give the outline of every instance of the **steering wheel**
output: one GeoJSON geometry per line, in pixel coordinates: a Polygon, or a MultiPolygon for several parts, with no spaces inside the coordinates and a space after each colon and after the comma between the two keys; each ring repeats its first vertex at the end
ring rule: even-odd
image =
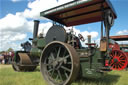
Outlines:
{"type": "Polygon", "coordinates": [[[80,34],[78,34],[79,39],[83,42],[85,41],[84,37],[80,34]]]}

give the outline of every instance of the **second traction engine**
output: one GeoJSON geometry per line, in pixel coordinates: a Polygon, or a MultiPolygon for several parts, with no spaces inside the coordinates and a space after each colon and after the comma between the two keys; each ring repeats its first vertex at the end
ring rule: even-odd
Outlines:
{"type": "Polygon", "coordinates": [[[109,63],[106,62],[106,65],[111,66],[111,69],[114,70],[122,70],[126,68],[128,64],[128,52],[122,49],[124,49],[128,47],[124,47],[124,48],[119,45],[116,41],[123,41],[128,40],[128,36],[126,35],[121,35],[119,36],[110,36],[111,40],[110,38],[109,42],[110,40],[109,44],[109,48],[112,50],[110,54],[110,58],[111,58],[109,63]]]}

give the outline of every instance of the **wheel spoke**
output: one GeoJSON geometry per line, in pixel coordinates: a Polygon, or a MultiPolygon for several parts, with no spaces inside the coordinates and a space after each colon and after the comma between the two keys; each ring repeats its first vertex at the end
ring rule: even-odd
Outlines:
{"type": "Polygon", "coordinates": [[[121,69],[121,64],[120,63],[118,64],[121,69]]]}
{"type": "Polygon", "coordinates": [[[124,58],[119,59],[122,60],[126,60],[126,58],[122,57],[124,58]]]}
{"type": "Polygon", "coordinates": [[[119,59],[126,59],[124,57],[120,57],[119,59]]]}
{"type": "Polygon", "coordinates": [[[59,70],[57,70],[59,76],[62,81],[63,81],[63,79],[59,70]]]}
{"type": "Polygon", "coordinates": [[[121,66],[125,65],[121,62],[119,62],[121,66]]]}
{"type": "Polygon", "coordinates": [[[51,76],[52,78],[55,71],[55,69],[53,69],[51,76]]]}
{"type": "Polygon", "coordinates": [[[56,80],[57,81],[59,77],[57,74],[55,81],[56,80]]]}
{"type": "Polygon", "coordinates": [[[72,64],[72,62],[67,62],[67,64],[72,64]]]}
{"type": "Polygon", "coordinates": [[[114,62],[109,65],[111,66],[115,63],[114,62]]]}
{"type": "Polygon", "coordinates": [[[57,50],[58,49],[54,48],[55,53],[57,54],[57,50]]]}
{"type": "Polygon", "coordinates": [[[118,69],[118,64],[116,64],[116,68],[118,69]]]}
{"type": "Polygon", "coordinates": [[[52,69],[51,69],[47,71],[49,72],[47,73],[49,73],[54,70],[52,69]]]}
{"type": "Polygon", "coordinates": [[[117,53],[118,58],[120,53],[118,52],[117,52],[117,53]]]}
{"type": "Polygon", "coordinates": [[[121,53],[119,57],[123,56],[122,55],[121,53]]]}
{"type": "Polygon", "coordinates": [[[44,65],[48,66],[52,66],[52,64],[54,60],[49,58],[48,57],[48,61],[47,63],[45,59],[44,64],[44,65]]]}
{"type": "Polygon", "coordinates": [[[54,54],[51,52],[50,57],[52,57],[52,60],[55,60],[54,54]]]}
{"type": "Polygon", "coordinates": [[[65,71],[65,75],[67,79],[69,77],[67,73],[65,71]]]}
{"type": "Polygon", "coordinates": [[[57,54],[57,58],[59,58],[61,47],[59,47],[57,54]]]}
{"type": "Polygon", "coordinates": [[[117,56],[117,52],[115,50],[115,56],[117,56]]]}
{"type": "Polygon", "coordinates": [[[53,65],[51,64],[45,64],[43,65],[49,66],[53,65]]]}
{"type": "Polygon", "coordinates": [[[112,55],[115,56],[115,52],[113,52],[112,55]]]}
{"type": "Polygon", "coordinates": [[[120,66],[118,64],[118,69],[120,69],[120,66]]]}
{"type": "Polygon", "coordinates": [[[119,61],[121,62],[127,62],[123,59],[121,60],[119,61]]]}
{"type": "Polygon", "coordinates": [[[70,55],[68,55],[64,57],[66,59],[70,57],[70,55]]]}
{"type": "Polygon", "coordinates": [[[70,72],[72,71],[68,68],[63,66],[61,66],[61,68],[69,72],[70,72]]]}
{"type": "Polygon", "coordinates": [[[115,64],[114,63],[112,67],[115,68],[115,64]]]}
{"type": "Polygon", "coordinates": [[[66,49],[65,49],[63,54],[63,58],[64,57],[66,53],[66,49]]]}
{"type": "Polygon", "coordinates": [[[125,61],[121,61],[121,63],[125,64],[125,61]]]}

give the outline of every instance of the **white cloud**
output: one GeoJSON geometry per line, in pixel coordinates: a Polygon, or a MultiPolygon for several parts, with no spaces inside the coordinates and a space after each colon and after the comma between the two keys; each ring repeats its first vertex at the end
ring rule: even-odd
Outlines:
{"type": "Polygon", "coordinates": [[[74,1],[72,0],[58,0],[58,2],[55,0],[36,0],[32,2],[29,2],[28,4],[28,8],[24,10],[26,11],[23,12],[23,15],[27,18],[41,19],[45,19],[42,17],[40,17],[40,12],[42,12],[43,11],[54,7],[65,3],[70,1],[74,1]]]}
{"type": "Polygon", "coordinates": [[[128,44],[128,41],[117,41],[118,44],[128,44]]]}
{"type": "Polygon", "coordinates": [[[11,14],[7,14],[4,18],[0,19],[0,46],[1,44],[0,48],[0,52],[2,50],[6,50],[11,47],[15,47],[13,49],[17,50],[16,49],[16,46],[18,50],[18,44],[20,46],[20,42],[19,44],[16,43],[17,41],[21,41],[25,39],[27,36],[27,32],[31,32],[32,27],[31,24],[28,24],[32,22],[33,21],[27,21],[27,19],[22,16],[21,15],[20,13],[16,13],[16,15],[11,14]],[[15,46],[13,45],[15,44],[15,46]]]}
{"type": "Polygon", "coordinates": [[[0,38],[0,52],[2,50],[6,50],[11,47],[15,50],[19,49],[20,43],[16,43],[16,42],[20,42],[24,40],[27,36],[27,34],[14,32],[9,31],[11,32],[1,31],[0,38]],[[14,45],[15,43],[15,47],[14,45]]]}
{"type": "Polygon", "coordinates": [[[39,28],[39,30],[38,35],[43,32],[44,36],[45,36],[47,32],[52,25],[52,23],[50,22],[46,22],[48,23],[40,23],[39,28]]]}
{"type": "Polygon", "coordinates": [[[116,33],[118,35],[128,35],[128,30],[123,30],[116,33]]]}
{"type": "MultiPolygon", "coordinates": [[[[14,44],[15,43],[15,44],[20,46],[20,43],[24,41],[27,37],[27,33],[30,32],[28,33],[33,33],[34,22],[33,21],[29,21],[24,17],[23,17],[21,13],[16,13],[15,15],[11,14],[6,15],[4,18],[0,19],[0,50],[4,50],[13,46],[14,44]],[[15,42],[19,41],[19,43],[17,43],[15,42]],[[3,42],[7,42],[8,43],[3,43],[3,42]]],[[[48,30],[52,25],[52,23],[48,22],[46,23],[40,23],[39,29],[39,33],[43,32],[42,31],[43,28],[44,30],[45,35],[48,30]]],[[[16,51],[18,48],[17,49],[14,48],[16,51]]]]}
{"type": "Polygon", "coordinates": [[[78,37],[78,35],[79,33],[83,35],[85,39],[86,38],[87,38],[88,35],[91,35],[92,38],[97,38],[98,36],[98,32],[94,31],[90,32],[86,31],[82,31],[82,33],[78,28],[77,30],[74,26],[73,28],[71,27],[65,27],[66,31],[69,32],[72,28],[74,32],[78,37]]]}
{"type": "Polygon", "coordinates": [[[1,43],[0,51],[5,51],[9,49],[7,48],[13,48],[15,50],[21,50],[23,48],[18,44],[17,44],[14,42],[7,42],[5,41],[1,43]]]}
{"type": "Polygon", "coordinates": [[[84,36],[85,36],[86,39],[88,35],[91,35],[92,38],[94,38],[98,37],[98,32],[96,32],[92,31],[92,32],[85,31],[80,33],[84,36]]]}
{"type": "Polygon", "coordinates": [[[4,42],[5,41],[10,41],[8,42],[15,41],[20,41],[24,40],[27,36],[27,34],[22,33],[18,32],[20,33],[15,32],[11,32],[10,30],[10,32],[6,32],[2,31],[0,40],[4,42]]]}
{"type": "Polygon", "coordinates": [[[30,29],[31,25],[28,23],[31,23],[31,21],[29,21],[25,18],[23,16],[22,17],[20,13],[16,13],[16,15],[10,14],[6,15],[4,18],[0,19],[0,27],[2,31],[12,31],[19,32],[23,32],[26,31],[24,32],[28,31],[27,32],[31,31],[31,27],[30,29]]]}
{"type": "MultiPolygon", "coordinates": [[[[72,0],[58,0],[58,2],[55,0],[36,0],[32,2],[30,1],[28,4],[28,8],[27,8],[22,12],[16,12],[15,16],[14,14],[7,14],[4,18],[0,19],[0,51],[2,50],[6,50],[11,47],[15,50],[21,49],[20,45],[27,37],[31,37],[32,35],[31,36],[27,36],[27,33],[33,33],[33,25],[34,25],[33,21],[27,19],[41,19],[40,15],[40,11],[41,12],[45,10],[56,6],[70,1],[74,1],[72,0]]],[[[44,36],[45,36],[48,30],[52,25],[51,21],[46,23],[40,23],[39,28],[39,32],[38,34],[42,32],[43,29],[44,32],[44,36]]],[[[91,32],[85,31],[80,33],[85,37],[83,38],[87,38],[87,35],[92,35],[92,39],[96,38],[98,35],[98,33],[96,32],[91,32]]],[[[75,28],[73,28],[77,36],[78,34],[81,31],[75,28]]],[[[11,0],[14,2],[20,1],[22,0],[11,0]]],[[[66,28],[66,30],[68,29],[70,28],[66,28]]],[[[44,19],[43,16],[42,19],[44,19]]]]}
{"type": "Polygon", "coordinates": [[[18,34],[11,38],[12,41],[16,41],[23,40],[27,37],[27,34],[23,34],[17,33],[18,34]]]}
{"type": "Polygon", "coordinates": [[[96,32],[92,31],[92,32],[85,31],[80,33],[84,36],[85,40],[85,42],[82,42],[82,44],[84,47],[86,42],[87,44],[88,40],[87,36],[90,35],[91,35],[91,41],[93,44],[95,40],[96,42],[96,38],[98,38],[98,32],[96,32]]]}

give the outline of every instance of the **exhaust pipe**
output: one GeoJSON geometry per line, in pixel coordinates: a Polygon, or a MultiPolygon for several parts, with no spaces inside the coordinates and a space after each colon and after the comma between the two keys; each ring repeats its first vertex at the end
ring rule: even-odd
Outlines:
{"type": "Polygon", "coordinates": [[[41,21],[35,20],[34,21],[34,28],[33,35],[33,39],[36,38],[37,38],[38,32],[39,22],[41,21]]]}

